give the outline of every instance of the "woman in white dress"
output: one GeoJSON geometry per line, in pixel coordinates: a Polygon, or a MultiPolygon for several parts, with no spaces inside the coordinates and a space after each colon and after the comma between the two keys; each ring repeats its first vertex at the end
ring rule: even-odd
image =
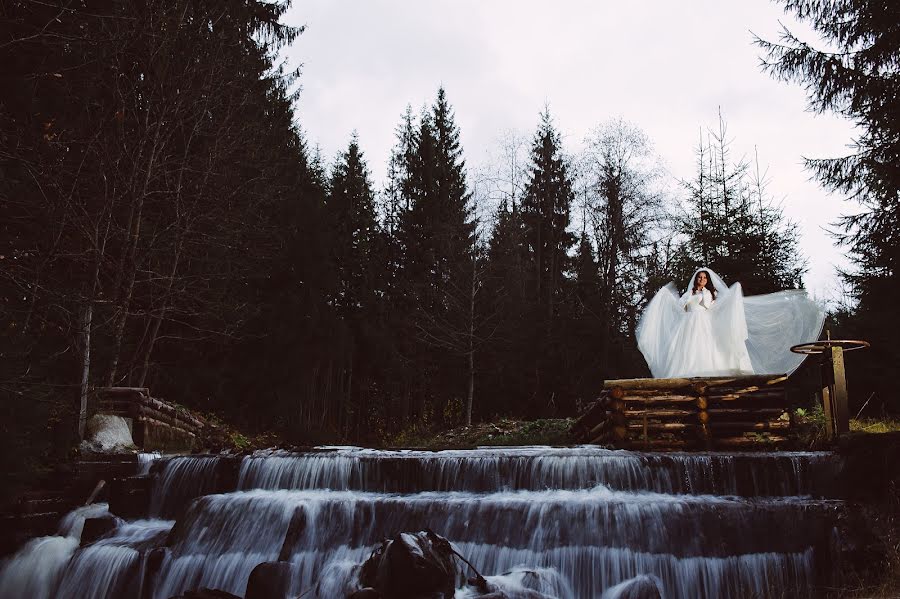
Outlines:
{"type": "Polygon", "coordinates": [[[791,345],[819,338],[824,321],[824,310],[809,298],[804,290],[791,290],[744,298],[740,282],[728,287],[718,275],[709,268],[702,268],[695,272],[686,291],[680,298],[673,282],[660,289],[648,304],[637,327],[637,342],[655,378],[731,376],[753,374],[790,374],[800,365],[804,356],[790,352],[791,345]]]}

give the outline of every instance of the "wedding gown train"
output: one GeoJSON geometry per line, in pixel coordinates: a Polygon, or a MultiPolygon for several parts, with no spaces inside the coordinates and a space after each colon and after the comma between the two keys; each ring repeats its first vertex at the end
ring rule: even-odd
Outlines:
{"type": "Polygon", "coordinates": [[[744,298],[740,282],[728,287],[718,275],[707,267],[695,271],[685,294],[680,296],[673,282],[658,291],[648,304],[637,327],[637,343],[655,378],[731,376],[753,374],[790,374],[802,363],[804,356],[790,352],[791,345],[818,339],[824,323],[824,310],[807,296],[805,290],[790,290],[744,298]],[[690,293],[695,278],[701,270],[706,271],[718,294],[714,301],[708,288],[697,294],[690,293]]]}

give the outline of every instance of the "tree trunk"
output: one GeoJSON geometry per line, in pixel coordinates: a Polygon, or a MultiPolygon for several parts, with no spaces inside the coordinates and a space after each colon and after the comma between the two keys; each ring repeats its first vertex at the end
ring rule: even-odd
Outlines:
{"type": "Polygon", "coordinates": [[[87,415],[87,409],[89,390],[90,368],[90,344],[93,309],[93,299],[89,298],[83,310],[79,335],[79,344],[82,349],[82,361],[80,391],[80,396],[77,431],[79,440],[83,440],[86,425],[87,415]]]}

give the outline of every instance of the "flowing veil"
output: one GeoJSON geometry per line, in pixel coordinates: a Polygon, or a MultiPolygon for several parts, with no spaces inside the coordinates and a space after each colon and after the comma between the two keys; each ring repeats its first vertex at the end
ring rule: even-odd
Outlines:
{"type": "Polygon", "coordinates": [[[645,358],[654,377],[661,378],[666,376],[666,364],[671,352],[679,350],[670,346],[674,333],[685,317],[683,307],[691,295],[691,288],[698,272],[706,271],[717,292],[716,300],[710,312],[719,349],[734,360],[741,362],[743,370],[759,374],[790,374],[799,367],[805,356],[790,352],[791,345],[818,339],[824,323],[825,314],[823,309],[809,298],[805,290],[791,290],[761,295],[744,297],[740,282],[728,287],[723,279],[709,268],[700,268],[692,275],[687,291],[680,296],[673,282],[659,290],[647,305],[636,330],[638,346],[645,358]],[[750,365],[743,365],[747,358],[740,358],[749,354],[750,365]]]}

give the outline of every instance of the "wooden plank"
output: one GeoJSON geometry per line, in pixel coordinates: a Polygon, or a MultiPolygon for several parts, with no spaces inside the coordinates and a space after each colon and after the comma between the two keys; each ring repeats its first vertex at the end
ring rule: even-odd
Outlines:
{"type": "Polygon", "coordinates": [[[623,394],[629,398],[650,397],[695,397],[693,390],[686,391],[682,389],[671,390],[663,389],[623,389],[623,394]]]}
{"type": "Polygon", "coordinates": [[[596,437],[605,432],[611,429],[612,425],[612,420],[607,420],[602,422],[601,422],[595,426],[587,433],[587,437],[590,438],[596,437]]]}
{"type": "Polygon", "coordinates": [[[767,422],[737,421],[722,422],[718,421],[709,422],[709,425],[713,432],[722,431],[757,431],[780,430],[786,430],[791,428],[791,421],[781,420],[767,422]]]}
{"type": "Polygon", "coordinates": [[[733,408],[726,408],[712,407],[707,410],[712,416],[730,414],[752,416],[763,416],[768,415],[777,417],[785,412],[785,408],[761,408],[757,409],[733,408]]]}
{"type": "Polygon", "coordinates": [[[729,377],[710,377],[650,379],[645,378],[633,379],[613,379],[604,381],[604,387],[610,389],[617,387],[626,390],[636,389],[640,390],[657,389],[678,389],[689,388],[698,383],[712,388],[717,387],[739,387],[743,388],[752,386],[767,387],[782,384],[787,380],[787,376],[780,374],[761,374],[759,375],[752,375],[729,377]]]}
{"type": "Polygon", "coordinates": [[[642,418],[646,416],[648,418],[672,418],[693,417],[697,412],[692,410],[655,408],[653,409],[627,409],[623,412],[626,418],[642,418]]]}
{"type": "Polygon", "coordinates": [[[700,447],[698,441],[691,439],[651,439],[646,442],[642,441],[627,441],[615,444],[617,448],[632,450],[647,450],[654,451],[675,450],[692,449],[700,447]]]}
{"type": "Polygon", "coordinates": [[[768,435],[764,438],[752,437],[736,437],[718,438],[712,440],[712,445],[717,448],[741,448],[767,446],[780,443],[788,442],[789,438],[784,436],[776,435],[768,435]]]}
{"type": "Polygon", "coordinates": [[[626,403],[657,404],[690,403],[695,403],[697,396],[677,395],[642,396],[633,396],[629,394],[620,399],[626,403]]]}
{"type": "Polygon", "coordinates": [[[782,388],[779,390],[771,389],[748,391],[743,390],[731,391],[727,393],[716,393],[710,392],[708,395],[709,399],[719,401],[734,401],[744,399],[749,400],[786,399],[786,389],[782,388]]]}
{"type": "Polygon", "coordinates": [[[628,431],[634,431],[644,433],[648,431],[677,432],[696,429],[697,425],[692,423],[670,422],[632,422],[627,425],[628,431]]]}

